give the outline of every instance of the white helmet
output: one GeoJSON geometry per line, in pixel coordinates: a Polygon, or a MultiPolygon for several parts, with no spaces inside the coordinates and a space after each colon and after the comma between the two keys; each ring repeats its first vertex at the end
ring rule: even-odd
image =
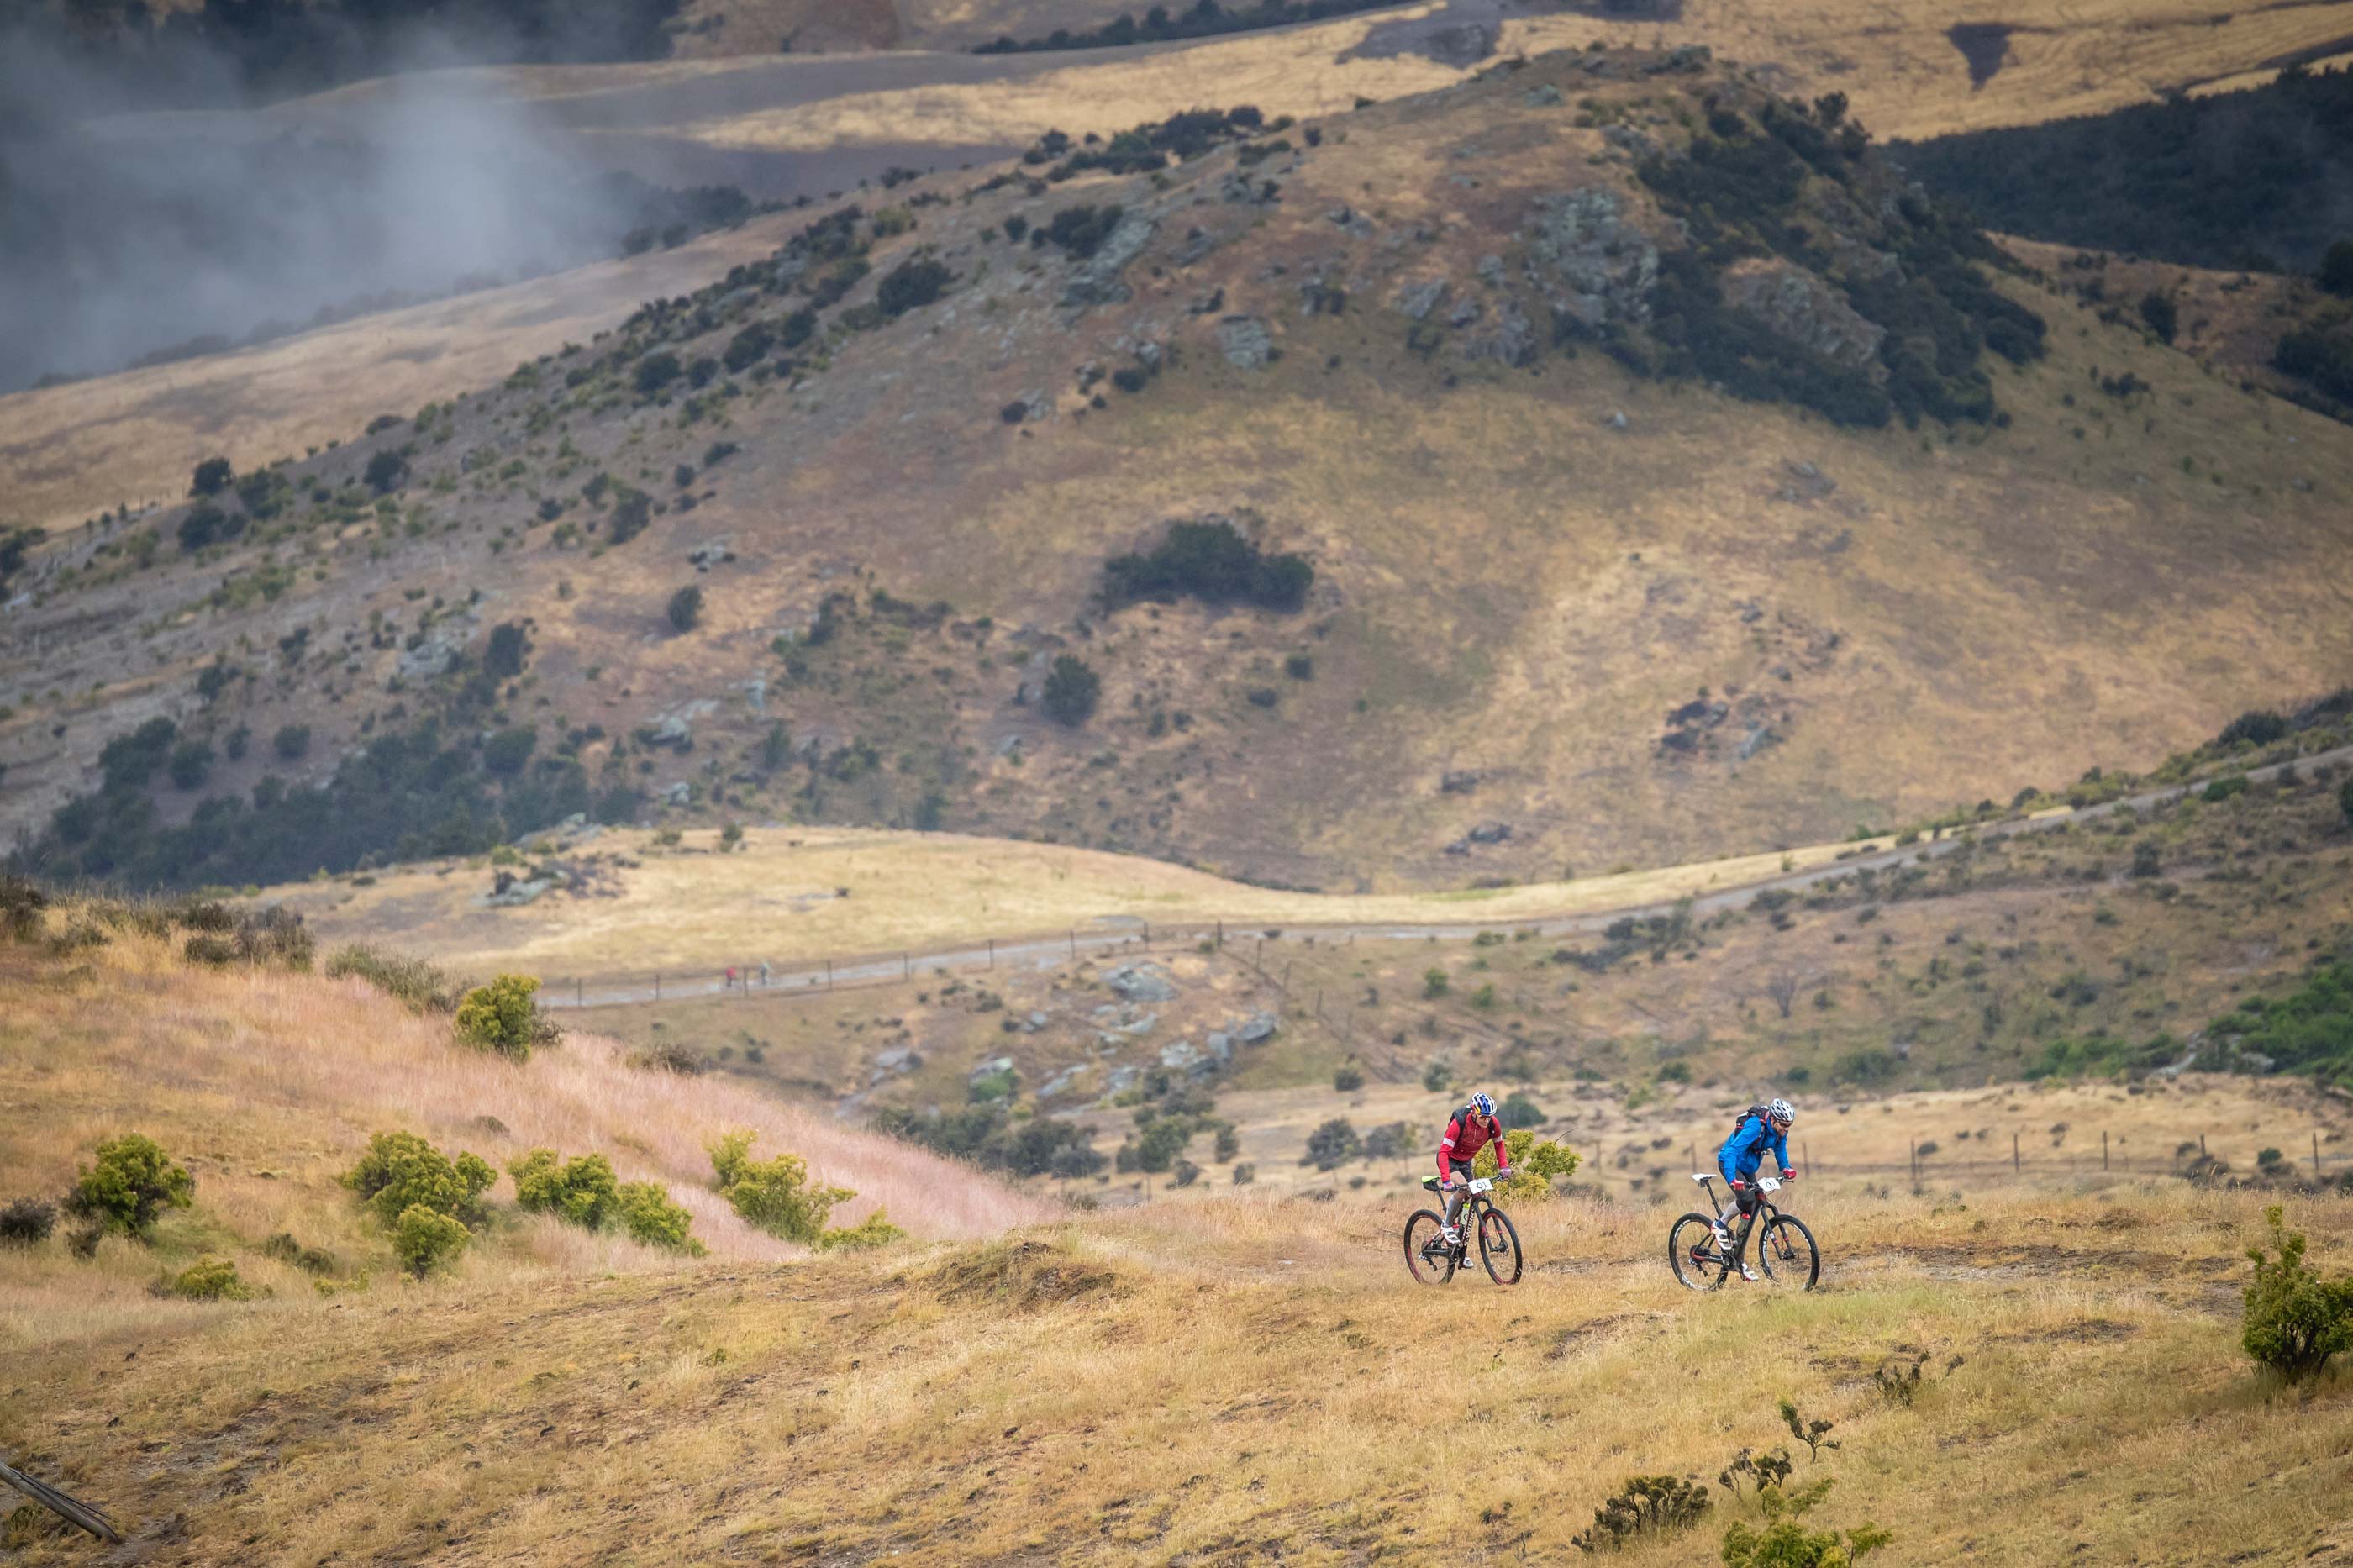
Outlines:
{"type": "Polygon", "coordinates": [[[1794,1122],[1794,1110],[1786,1100],[1777,1098],[1771,1101],[1768,1110],[1769,1120],[1785,1130],[1794,1122]]]}

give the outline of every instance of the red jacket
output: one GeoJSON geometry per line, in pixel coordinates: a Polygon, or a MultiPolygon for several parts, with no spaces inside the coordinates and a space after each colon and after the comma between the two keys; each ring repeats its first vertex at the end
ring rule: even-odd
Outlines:
{"type": "Polygon", "coordinates": [[[1451,1163],[1460,1163],[1467,1173],[1479,1152],[1492,1142],[1494,1146],[1499,1173],[1508,1170],[1508,1150],[1504,1140],[1504,1131],[1497,1119],[1482,1119],[1467,1108],[1455,1113],[1447,1124],[1437,1156],[1438,1172],[1441,1182],[1450,1178],[1451,1163]]]}

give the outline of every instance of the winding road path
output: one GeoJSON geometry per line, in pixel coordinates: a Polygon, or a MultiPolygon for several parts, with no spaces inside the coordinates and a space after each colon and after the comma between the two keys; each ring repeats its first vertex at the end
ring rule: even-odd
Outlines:
{"type": "MultiPolygon", "coordinates": [[[[754,971],[735,987],[786,996],[902,981],[918,974],[1024,968],[1048,970],[1080,960],[1190,948],[1201,941],[1244,934],[1265,942],[1303,942],[1469,940],[1487,931],[1532,931],[1545,938],[1596,933],[1620,920],[1669,914],[1679,901],[1670,900],[1548,916],[1422,923],[1375,922],[1289,923],[1277,930],[1252,923],[1192,921],[1176,926],[1099,921],[1085,931],[1043,936],[1034,931],[973,937],[953,946],[920,952],[873,955],[774,969],[764,984],[754,971]]],[[[1968,836],[1939,837],[1900,847],[1887,845],[1835,862],[1726,888],[1693,898],[1692,912],[1704,915],[1744,904],[1767,890],[1799,891],[1852,873],[1940,859],[1969,843],[2039,832],[2164,805],[2213,781],[2204,780],[2145,792],[2083,808],[2061,808],[1977,825],[1968,836]]],[[[551,1008],[590,1008],[722,994],[731,989],[720,970],[697,974],[587,989],[586,981],[552,983],[543,998],[551,1008]]],[[[2310,769],[2353,762],[2353,747],[2344,747],[2247,770],[2250,781],[2266,781],[2291,768],[2310,769]]]]}

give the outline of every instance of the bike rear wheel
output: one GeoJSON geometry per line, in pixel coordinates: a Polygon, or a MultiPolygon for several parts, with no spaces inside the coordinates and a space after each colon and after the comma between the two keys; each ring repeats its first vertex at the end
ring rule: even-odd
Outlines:
{"type": "Polygon", "coordinates": [[[1810,1231],[1799,1219],[1775,1213],[1759,1226],[1757,1238],[1757,1259],[1765,1275],[1776,1284],[1805,1291],[1813,1289],[1819,1278],[1820,1261],[1818,1249],[1810,1231]]]}
{"type": "Polygon", "coordinates": [[[1521,1277],[1524,1261],[1515,1229],[1506,1215],[1495,1208],[1487,1207],[1479,1219],[1478,1242],[1482,1261],[1492,1279],[1499,1285],[1508,1286],[1515,1284],[1521,1277]]]}
{"type": "Polygon", "coordinates": [[[1687,1213],[1678,1218],[1671,1228],[1668,1248],[1671,1266],[1677,1281],[1692,1290],[1713,1290],[1721,1286],[1731,1267],[1729,1259],[1723,1257],[1714,1244],[1711,1217],[1696,1213],[1687,1213]]]}
{"type": "Polygon", "coordinates": [[[1455,1268],[1454,1249],[1443,1240],[1443,1221],[1438,1214],[1423,1209],[1410,1215],[1404,1230],[1404,1256],[1410,1274],[1421,1284],[1442,1284],[1451,1279],[1455,1268]]]}

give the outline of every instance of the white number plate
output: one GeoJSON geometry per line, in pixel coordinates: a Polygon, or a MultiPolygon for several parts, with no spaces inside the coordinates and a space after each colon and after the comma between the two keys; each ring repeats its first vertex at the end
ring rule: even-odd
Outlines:
{"type": "Polygon", "coordinates": [[[1767,1177],[1760,1177],[1757,1184],[1760,1191],[1767,1192],[1777,1191],[1782,1184],[1778,1178],[1767,1177]]]}
{"type": "Polygon", "coordinates": [[[1493,1180],[1485,1178],[1477,1178],[1469,1183],[1469,1190],[1475,1194],[1482,1194],[1492,1190],[1493,1180]]]}

